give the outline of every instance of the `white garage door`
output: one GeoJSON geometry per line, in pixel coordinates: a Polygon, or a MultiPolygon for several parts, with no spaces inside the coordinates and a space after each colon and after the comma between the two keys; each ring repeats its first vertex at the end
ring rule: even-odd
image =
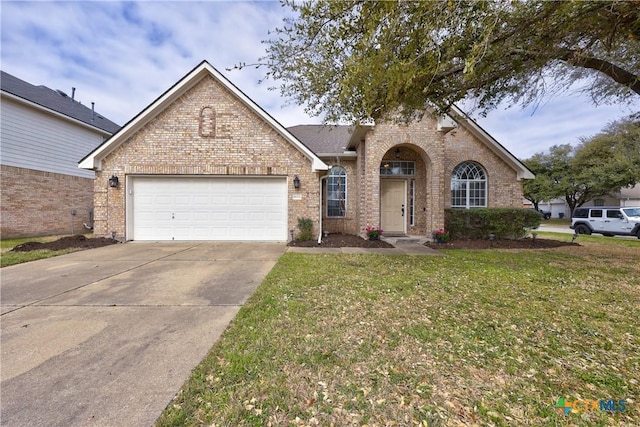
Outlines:
{"type": "Polygon", "coordinates": [[[254,178],[244,177],[231,178],[223,177],[134,177],[130,180],[129,205],[133,214],[128,216],[132,222],[132,240],[190,240],[287,241],[287,187],[285,178],[258,177],[254,178]]]}

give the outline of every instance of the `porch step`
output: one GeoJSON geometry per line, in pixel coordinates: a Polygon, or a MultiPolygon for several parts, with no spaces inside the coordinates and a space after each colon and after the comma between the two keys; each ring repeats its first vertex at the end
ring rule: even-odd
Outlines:
{"type": "Polygon", "coordinates": [[[417,238],[397,238],[396,240],[396,244],[414,244],[419,243],[419,239],[417,238]]]}

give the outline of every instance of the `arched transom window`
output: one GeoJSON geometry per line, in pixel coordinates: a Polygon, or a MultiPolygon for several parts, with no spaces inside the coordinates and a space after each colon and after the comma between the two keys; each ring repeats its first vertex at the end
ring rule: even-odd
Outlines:
{"type": "Polygon", "coordinates": [[[327,181],[326,193],[327,213],[327,217],[346,217],[346,203],[347,187],[346,170],[339,166],[333,166],[330,171],[327,181]]]}
{"type": "Polygon", "coordinates": [[[456,166],[452,172],[451,181],[451,206],[455,208],[463,208],[486,207],[487,182],[485,170],[479,164],[472,162],[463,162],[456,166]]]}

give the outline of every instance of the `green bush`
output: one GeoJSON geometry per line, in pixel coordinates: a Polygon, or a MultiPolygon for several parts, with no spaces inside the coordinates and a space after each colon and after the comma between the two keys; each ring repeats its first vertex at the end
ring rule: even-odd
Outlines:
{"type": "Polygon", "coordinates": [[[297,239],[302,241],[307,240],[311,240],[313,237],[313,221],[309,218],[299,218],[297,219],[298,223],[298,229],[300,230],[298,234],[297,239]]]}
{"type": "Polygon", "coordinates": [[[540,225],[542,216],[536,210],[519,208],[476,208],[472,209],[445,209],[445,228],[450,234],[452,239],[458,238],[487,239],[490,233],[494,235],[496,239],[512,239],[524,237],[529,229],[536,228],[540,225]]]}

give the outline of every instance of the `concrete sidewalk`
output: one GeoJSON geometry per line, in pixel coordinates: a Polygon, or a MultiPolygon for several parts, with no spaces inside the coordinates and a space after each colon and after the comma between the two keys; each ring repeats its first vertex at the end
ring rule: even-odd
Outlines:
{"type": "Polygon", "coordinates": [[[192,370],[203,358],[284,251],[285,244],[221,243],[177,242],[173,243],[130,243],[89,250],[1,269],[0,299],[2,311],[0,336],[1,366],[1,426],[151,426],[180,388],[192,370]]]}
{"type": "Polygon", "coordinates": [[[539,226],[538,231],[549,232],[565,233],[570,234],[575,234],[574,230],[573,230],[567,225],[566,227],[562,226],[557,226],[547,225],[543,223],[539,226]]]}

